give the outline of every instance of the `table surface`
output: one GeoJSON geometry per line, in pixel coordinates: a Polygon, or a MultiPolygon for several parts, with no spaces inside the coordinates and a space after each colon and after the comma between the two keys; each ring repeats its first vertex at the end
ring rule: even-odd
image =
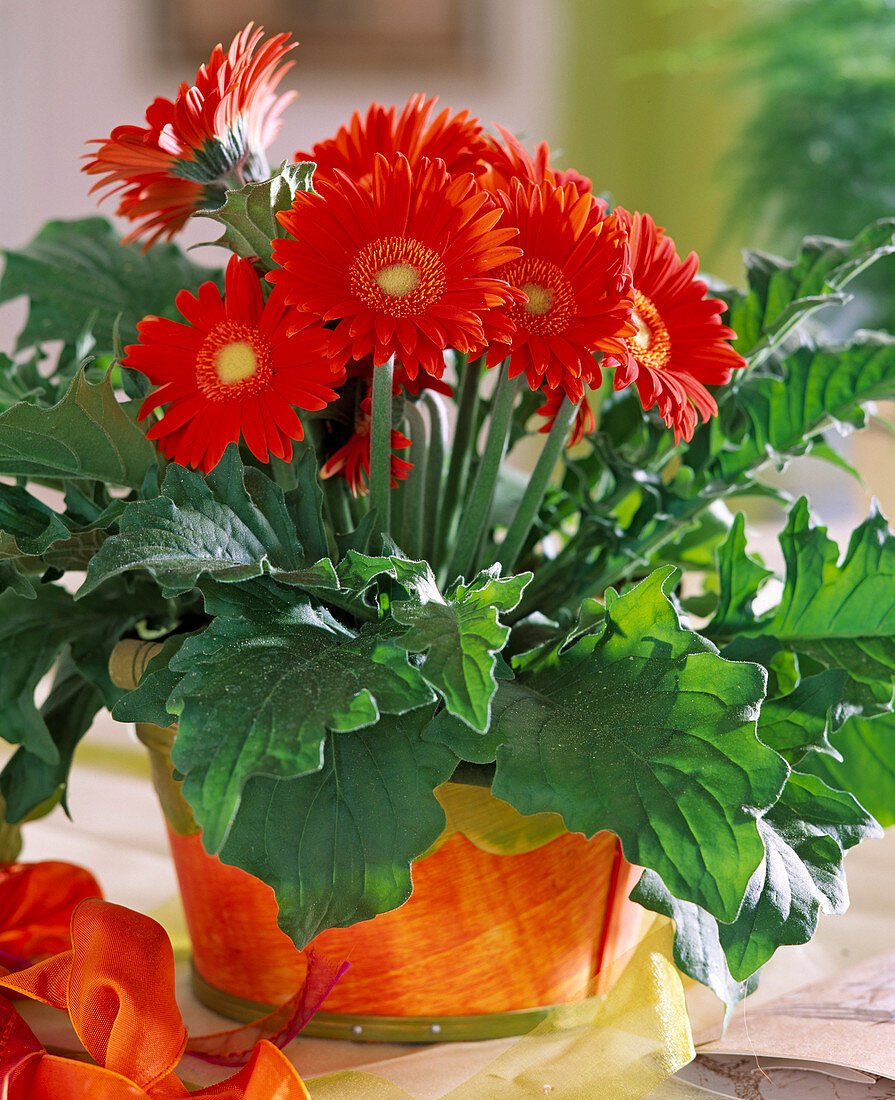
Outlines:
{"type": "MultiPolygon", "coordinates": [[[[149,914],[166,926],[181,957],[187,955],[185,929],[160,811],[149,781],[144,752],[127,727],[118,726],[103,715],[78,753],[68,796],[73,823],[58,810],[26,828],[23,860],[60,859],[82,864],[96,874],[108,899],[149,914]]],[[[868,841],[847,855],[846,862],[852,905],[846,916],[821,918],[818,934],[809,945],[781,949],[764,969],[760,990],[746,1003],[749,1010],[892,948],[895,906],[895,828],[881,840],[868,841]]],[[[402,1086],[417,1100],[435,1100],[485,1066],[513,1040],[426,1046],[354,1043],[298,1037],[286,1050],[305,1079],[349,1068],[373,1070],[402,1086]]],[[[188,962],[178,963],[178,1002],[192,1034],[211,1033],[233,1025],[198,1004],[189,987],[188,962]]],[[[698,987],[687,994],[695,1033],[716,1034],[719,1007],[712,995],[698,987]]],[[[207,1083],[227,1075],[210,1067],[199,1066],[191,1076],[196,1083],[207,1083]]],[[[61,1025],[39,1014],[30,1018],[36,1028],[61,1025]]],[[[796,1089],[785,1095],[809,1095],[796,1089]]]]}

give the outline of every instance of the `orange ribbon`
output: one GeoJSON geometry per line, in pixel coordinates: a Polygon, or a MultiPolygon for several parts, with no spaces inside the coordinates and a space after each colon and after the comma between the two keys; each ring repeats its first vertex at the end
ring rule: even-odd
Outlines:
{"type": "Polygon", "coordinates": [[[102,891],[93,876],[85,869],[72,864],[56,861],[45,861],[37,863],[0,863],[0,969],[19,969],[35,958],[64,951],[70,946],[70,924],[73,911],[80,901],[89,897],[102,898],[102,891]]]}
{"type": "Polygon", "coordinates": [[[263,1039],[256,1044],[249,1063],[224,1082],[191,1093],[174,1071],[187,1046],[187,1033],[174,997],[174,960],[170,942],[162,927],[150,917],[96,898],[80,902],[71,919],[71,949],[1,979],[0,987],[67,1011],[77,1036],[96,1065],[48,1054],[8,1002],[0,1006],[0,1082],[4,1084],[3,1100],[56,1100],[60,1097],[105,1100],[174,1100],[189,1096],[214,1097],[220,1100],[311,1100],[294,1067],[275,1045],[263,1039]]]}

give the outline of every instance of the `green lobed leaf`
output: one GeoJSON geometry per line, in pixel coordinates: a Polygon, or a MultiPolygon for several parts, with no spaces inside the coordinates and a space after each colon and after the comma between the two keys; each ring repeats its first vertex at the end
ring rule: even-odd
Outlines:
{"type": "Polygon", "coordinates": [[[15,564],[9,560],[0,560],[0,593],[10,590],[17,595],[27,599],[35,599],[35,584],[17,569],[15,564]]]}
{"type": "Polygon", "coordinates": [[[794,506],[780,541],[786,563],[785,588],[772,626],[776,637],[809,637],[813,638],[891,635],[895,630],[895,539],[881,513],[874,509],[868,519],[855,530],[841,565],[838,546],[827,537],[825,528],[811,526],[807,500],[803,497],[794,506]]]}
{"type": "Polygon", "coordinates": [[[0,415],[0,474],[21,477],[93,479],[134,488],[140,488],[148,469],[156,463],[155,450],[136,423],[118,402],[108,377],[98,384],[90,384],[81,370],[75,378],[65,396],[58,404],[46,409],[26,403],[15,406],[0,415]]]}
{"type": "MultiPolygon", "coordinates": [[[[700,477],[731,485],[771,461],[781,466],[786,457],[810,452],[813,439],[833,423],[863,424],[863,404],[895,395],[895,337],[882,333],[860,333],[849,346],[821,348],[804,345],[783,360],[776,375],[753,372],[741,379],[720,406],[720,413],[702,433],[702,442],[710,440],[711,459],[700,477]]],[[[699,439],[691,457],[699,458],[699,439]]]]}
{"type": "Polygon", "coordinates": [[[759,717],[758,732],[760,739],[785,757],[790,764],[797,764],[810,752],[835,753],[828,738],[832,729],[838,728],[849,715],[845,701],[845,683],[848,673],[838,668],[803,677],[790,693],[764,701],[759,717]]]}
{"type": "Polygon", "coordinates": [[[81,675],[101,690],[110,704],[118,697],[108,677],[107,665],[112,649],[123,634],[147,615],[152,603],[147,601],[144,594],[113,590],[77,603],[68,592],[54,585],[44,584],[37,588],[34,598],[27,599],[8,591],[0,595],[0,712],[3,716],[1,734],[6,741],[23,745],[28,752],[52,765],[59,764],[59,753],[45,722],[34,701],[34,692],[39,682],[52,668],[58,657],[68,648],[81,675]]]}
{"type": "Polygon", "coordinates": [[[363,595],[372,585],[374,581],[383,576],[396,577],[394,560],[388,556],[372,556],[349,549],[337,566],[337,573],[341,585],[359,595],[363,595]]]}
{"type": "Polygon", "coordinates": [[[750,881],[741,909],[735,921],[719,926],[719,937],[733,977],[743,981],[761,967],[781,945],[805,943],[814,935],[819,913],[842,913],[849,904],[842,860],[843,852],[866,837],[882,836],[881,828],[851,794],[832,789],[815,776],[792,771],[778,801],[759,822],[767,854],[750,881]]]}
{"type": "Polygon", "coordinates": [[[315,166],[312,162],[293,163],[284,161],[275,174],[263,181],[249,184],[239,190],[227,190],[224,203],[219,208],[198,211],[198,215],[213,219],[224,225],[224,234],[213,243],[227,247],[240,256],[258,259],[268,271],[275,266],[272,260],[272,241],[287,236],[276,217],[278,212],[290,209],[296,193],[313,191],[312,178],[315,166]]]}
{"type": "Polygon", "coordinates": [[[829,756],[812,755],[800,764],[800,770],[816,775],[832,787],[850,792],[867,811],[885,827],[895,825],[895,715],[890,712],[871,719],[853,717],[831,736],[831,744],[842,760],[829,756]]]}
{"type": "Polygon", "coordinates": [[[410,652],[425,653],[420,668],[421,675],[442,696],[449,712],[483,733],[489,728],[491,701],[497,689],[495,672],[496,656],[507,641],[510,629],[499,621],[498,612],[507,612],[516,607],[531,573],[500,579],[498,565],[482,572],[469,584],[458,582],[442,598],[430,569],[412,578],[406,572],[410,564],[394,559],[398,579],[412,594],[412,599],[395,601],[391,608],[395,621],[411,628],[398,639],[398,644],[410,652]]]}
{"type": "Polygon", "coordinates": [[[117,321],[123,344],[136,340],[136,323],[149,313],[177,318],[173,299],[181,289],[196,290],[201,282],[215,278],[216,273],[191,263],[174,244],[158,244],[144,252],[136,245],[123,245],[110,223],[102,217],[48,222],[24,249],[6,251],[6,266],[0,284],[0,303],[25,295],[31,300],[27,322],[17,341],[17,350],[56,340],[75,345],[83,336],[87,323],[95,341],[94,353],[115,355],[114,329],[117,321]]]}
{"type": "MultiPolygon", "coordinates": [[[[759,618],[747,617],[748,590],[742,584],[736,603],[724,602],[708,628],[709,635],[734,637],[741,653],[746,639],[752,636],[809,658],[824,668],[843,668],[859,689],[842,699],[844,707],[862,706],[866,716],[890,709],[895,678],[895,539],[881,514],[875,510],[853,533],[847,550],[840,563],[839,547],[828,538],[825,527],[812,527],[807,502],[803,497],[793,506],[780,540],[786,567],[783,592],[778,606],[759,618]]],[[[735,566],[742,547],[729,540],[720,556],[722,581],[735,566]]]]}
{"type": "MultiPolygon", "coordinates": [[[[85,524],[83,516],[67,511],[61,515],[19,485],[0,484],[0,561],[26,575],[36,576],[44,573],[48,567],[61,572],[68,570],[85,570],[106,537],[106,529],[114,525],[124,507],[124,501],[114,501],[105,509],[93,508],[92,517],[85,524]]],[[[73,499],[71,487],[66,498],[66,504],[73,499]]]]}
{"type": "Polygon", "coordinates": [[[501,723],[503,713],[518,702],[518,693],[512,689],[512,681],[500,680],[491,705],[491,723],[485,732],[478,731],[445,708],[440,709],[423,730],[422,735],[425,740],[444,745],[460,760],[476,765],[491,764],[497,759],[498,752],[508,735],[501,723]]]}
{"type": "Polygon", "coordinates": [[[737,513],[726,539],[718,551],[719,590],[719,601],[712,620],[716,623],[735,624],[739,622],[754,622],[752,604],[765,580],[774,574],[748,554],[745,533],[745,515],[737,513]]]}
{"type": "Polygon", "coordinates": [[[408,898],[412,889],[410,863],[432,846],[444,827],[444,814],[432,790],[451,776],[457,759],[441,746],[421,741],[419,731],[432,713],[428,706],[401,716],[385,716],[374,726],[327,737],[323,767],[318,771],[289,781],[260,777],[251,779],[219,858],[240,867],[271,885],[276,892],[280,926],[301,947],[326,928],[347,926],[399,906],[408,898]]]}
{"type": "Polygon", "coordinates": [[[216,849],[225,841],[246,782],[257,775],[291,778],[321,769],[326,731],[342,734],[378,722],[383,714],[402,714],[434,701],[434,694],[405,655],[381,630],[367,625],[358,635],[341,626],[328,612],[302,597],[272,616],[252,614],[250,618],[218,616],[204,632],[186,640],[168,667],[182,677],[166,706],[179,716],[179,728],[171,759],[184,778],[183,793],[193,807],[209,848],[216,849]]]}
{"type": "Polygon", "coordinates": [[[69,530],[58,514],[27,491],[23,486],[0,483],[0,592],[9,589],[28,599],[34,598],[34,586],[26,577],[39,576],[45,572],[46,566],[39,555],[53,543],[61,539],[68,540],[69,530]]]}
{"type": "Polygon", "coordinates": [[[629,861],[656,870],[678,898],[693,901],[721,919],[734,919],[746,886],[764,851],[755,819],[776,800],[788,770],[784,760],[755,737],[755,722],[766,683],[760,666],[724,661],[709,641],[681,627],[676,610],[664,591],[673,573],[657,571],[621,597],[609,591],[603,625],[516,660],[516,681],[502,684],[490,735],[500,740],[493,792],[525,814],[548,810],[561,813],[568,829],[590,835],[607,828],[619,836],[629,861]]]}
{"type": "Polygon", "coordinates": [[[50,670],[70,638],[76,633],[79,616],[71,596],[60,588],[48,585],[40,587],[34,599],[24,599],[8,591],[0,597],[0,711],[3,715],[2,736],[8,742],[22,744],[29,753],[51,766],[59,763],[58,749],[34,702],[34,693],[38,683],[50,670]]]}
{"type": "Polygon", "coordinates": [[[318,473],[316,450],[308,443],[293,443],[294,455],[290,466],[296,479],[296,486],[285,495],[286,508],[297,531],[301,532],[301,538],[306,555],[312,560],[318,560],[329,556],[329,548],[323,516],[323,494],[318,473]]]}
{"type": "Polygon", "coordinates": [[[161,497],[130,503],[120,517],[119,534],[108,539],[91,563],[80,595],[89,593],[111,577],[132,569],[145,569],[158,581],[167,597],[189,591],[203,574],[225,582],[239,582],[269,572],[288,582],[337,587],[331,564],[309,569],[301,543],[285,505],[282,490],[258,470],[242,467],[236,446],[231,444],[217,467],[206,476],[172,463],[167,469],[161,497]]]}
{"type": "Polygon", "coordinates": [[[103,695],[95,685],[85,680],[69,659],[63,659],[60,663],[50,695],[41,707],[40,714],[56,749],[56,760],[51,761],[30,751],[23,745],[14,752],[0,774],[0,791],[6,803],[6,819],[11,822],[21,822],[38,807],[59,798],[65,808],[69,772],[76,746],[90,728],[97,713],[103,705],[103,695]]]}
{"type": "Polygon", "coordinates": [[[182,678],[182,674],[169,668],[170,661],[191,634],[176,634],[165,639],[161,649],[147,664],[136,688],[125,693],[112,709],[112,716],[116,721],[124,723],[151,723],[164,728],[174,724],[176,713],[167,709],[168,700],[182,678]]]}
{"type": "Polygon", "coordinates": [[[0,351],[0,412],[9,407],[22,401],[33,400],[43,395],[45,391],[45,381],[39,370],[39,356],[33,356],[24,361],[15,362],[6,354],[0,351]]]}
{"type": "Polygon", "coordinates": [[[767,357],[795,327],[822,306],[844,301],[843,288],[858,274],[872,263],[895,250],[892,240],[895,220],[885,219],[869,225],[851,241],[815,236],[804,239],[794,262],[757,251],[747,251],[745,255],[748,290],[732,292],[727,322],[739,335],[733,346],[755,366],[767,357]]]}
{"type": "Polygon", "coordinates": [[[675,924],[673,955],[676,966],[684,973],[709,988],[725,1005],[724,1027],[735,1005],[756,990],[758,983],[758,974],[753,975],[744,981],[738,981],[732,977],[720,940],[718,922],[704,910],[692,903],[679,900],[669,892],[660,878],[654,872],[646,870],[630,894],[631,899],[646,908],[671,918],[675,924]]]}
{"type": "Polygon", "coordinates": [[[68,527],[58,513],[21,486],[0,483],[0,558],[13,558],[28,555],[39,555],[55,541],[68,538],[70,533],[68,527]]]}

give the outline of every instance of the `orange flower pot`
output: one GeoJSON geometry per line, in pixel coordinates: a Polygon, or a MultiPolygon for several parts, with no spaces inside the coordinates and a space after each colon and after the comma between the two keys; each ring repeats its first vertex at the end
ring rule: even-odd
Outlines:
{"type": "MultiPolygon", "coordinates": [[[[552,1006],[579,997],[602,966],[633,945],[640,928],[640,909],[625,899],[633,881],[613,835],[601,834],[589,841],[568,832],[531,852],[507,856],[482,851],[459,833],[413,866],[414,894],[401,908],[347,928],[327,930],[313,941],[314,948],[335,961],[347,959],[352,965],[328,996],[324,1009],[305,1030],[307,1034],[407,1040],[490,1037],[525,1032],[552,1006]]],[[[171,831],[171,842],[193,946],[196,991],[203,1003],[237,1018],[250,1018],[287,999],[304,979],[305,957],[278,928],[273,891],[257,879],[206,854],[198,834],[182,836],[171,831]]]]}
{"type": "MultiPolygon", "coordinates": [[[[332,960],[351,964],[304,1033],[346,1038],[421,1041],[485,1038],[525,1033],[554,1006],[593,992],[599,971],[636,943],[644,911],[626,898],[639,872],[624,860],[616,837],[604,832],[590,839],[566,832],[556,814],[524,817],[483,788],[447,783],[435,792],[446,811],[447,826],[437,844],[412,866],[413,896],[400,908],[347,928],[326,930],[313,941],[313,948],[332,960]]],[[[193,950],[194,988],[202,1003],[235,1019],[251,1020],[287,1000],[303,982],[307,958],[277,926],[275,894],[265,883],[207,853],[171,770],[169,752],[175,731],[138,724],[138,735],[151,750],[154,777],[165,814],[193,950]]]]}

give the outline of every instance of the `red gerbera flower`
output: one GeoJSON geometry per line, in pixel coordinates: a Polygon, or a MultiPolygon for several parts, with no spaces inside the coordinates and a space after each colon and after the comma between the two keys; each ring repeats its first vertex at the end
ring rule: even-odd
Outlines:
{"type": "Polygon", "coordinates": [[[633,302],[626,230],[614,215],[603,217],[599,204],[571,184],[561,187],[513,180],[510,194],[495,191],[495,198],[507,213],[506,222],[517,226],[523,255],[497,272],[525,294],[525,300],[509,311],[517,330],[510,340],[493,343],[485,360],[489,366],[510,355],[510,378],[524,371],[532,390],[544,383],[551,389],[562,389],[574,403],[582,400],[585,384],[599,384],[599,370],[592,353],[625,352],[625,339],[637,332],[630,319],[633,302]]]}
{"type": "Polygon", "coordinates": [[[102,177],[90,191],[109,187],[109,194],[121,192],[117,214],[139,223],[125,239],[129,241],[149,232],[147,246],[160,237],[172,237],[196,209],[220,205],[224,198],[224,183],[239,187],[247,180],[262,179],[269,173],[263,154],[279,127],[281,111],[296,93],[290,92],[278,97],[273,90],[293,63],[279,64],[295,43],[287,45],[289,34],[275,35],[255,53],[264,32],[249,24],[233,41],[226,54],[216,45],[208,64],[201,67],[192,86],[182,82],[175,101],[157,97],[145,113],[147,126],[120,126],[113,130],[109,140],[95,139],[100,148],[82,170],[102,177]]]}
{"type": "MultiPolygon", "coordinates": [[[[354,421],[353,432],[346,443],[327,460],[320,469],[320,477],[325,479],[338,474],[346,479],[354,496],[367,494],[370,471],[372,399],[369,395],[360,404],[354,421]]],[[[398,430],[392,429],[391,436],[390,488],[395,488],[398,481],[406,479],[413,467],[412,463],[399,457],[393,451],[411,447],[411,440],[398,430]]]]}
{"type": "Polygon", "coordinates": [[[424,159],[414,167],[400,154],[392,164],[377,155],[368,191],[337,170],[335,179],[318,182],[318,193],[297,193],[291,210],[277,216],[292,238],[273,241],[273,260],[282,267],[268,274],[268,279],[283,289],[288,303],[334,325],[330,354],[340,364],[372,354],[376,367],[395,355],[412,381],[420,368],[439,379],[444,371],[444,348],[467,352],[484,342],[482,317],[522,297],[493,272],[519,255],[519,249],[507,244],[516,234],[513,228],[495,228],[501,211],[483,208],[488,201],[469,174],[450,178],[442,162],[424,159]]]}
{"type": "Polygon", "coordinates": [[[727,384],[733,370],[745,366],[745,360],[726,342],[737,335],[721,322],[720,316],[727,307],[723,300],[706,297],[707,283],[697,278],[698,256],[692,252],[681,261],[672,240],[646,215],[617,208],[616,213],[629,231],[635,296],[634,319],[638,331],[626,341],[625,351],[618,356],[614,385],[619,390],[634,381],[645,410],[655,405],[668,426],[674,428],[675,442],[691,440],[700,415],[704,422],[717,413],[717,403],[705,386],[727,384]]]}
{"type": "MultiPolygon", "coordinates": [[[[502,141],[490,135],[483,136],[488,149],[484,157],[485,170],[478,180],[480,186],[487,191],[497,190],[509,192],[513,178],[537,184],[546,182],[556,186],[574,185],[579,194],[588,194],[592,192],[593,186],[591,181],[573,169],[561,171],[553,168],[549,163],[549,147],[545,141],[536,148],[534,158],[511,132],[496,124],[502,141]]],[[[608,205],[603,199],[595,198],[602,214],[608,205]]]]}
{"type": "Polygon", "coordinates": [[[291,440],[303,439],[303,428],[293,406],[306,410],[321,410],[338,396],[332,387],[344,381],[344,371],[330,362],[326,355],[329,334],[306,317],[288,309],[281,293],[274,290],[265,304],[261,282],[248,260],[232,256],[226,269],[224,299],[213,281],[201,285],[196,296],[185,290],[177,294],[176,303],[187,324],[150,315],[137,325],[141,343],[128,346],[123,365],[140,371],[159,387],[145,399],[139,417],[167,404],[165,415],[147,432],[147,438],[160,440],[160,448],[172,461],[209,471],[219,462],[227,445],[242,438],[258,460],[267,461],[270,453],[288,461],[292,454],[291,440]]]}
{"type": "Polygon", "coordinates": [[[414,166],[424,157],[443,160],[449,175],[481,171],[480,158],[487,148],[480,123],[465,110],[452,116],[448,107],[430,121],[437,96],[427,100],[421,93],[411,97],[398,115],[395,105],[387,108],[375,103],[371,104],[364,119],[355,111],[348,127],[341,127],[335,137],[313,145],[312,152],[296,152],[295,161],[312,161],[316,163],[315,181],[320,178],[333,179],[338,169],[356,182],[367,185],[372,175],[376,154],[382,154],[390,163],[400,153],[414,166]]]}
{"type": "MultiPolygon", "coordinates": [[[[596,426],[596,420],[585,393],[577,410],[576,417],[567,444],[570,448],[581,442],[585,435],[593,432],[596,426]]],[[[537,415],[546,418],[546,423],[537,430],[541,433],[549,433],[553,426],[554,422],[566,395],[562,389],[551,389],[547,388],[543,391],[545,399],[545,404],[536,410],[537,415]]]]}

